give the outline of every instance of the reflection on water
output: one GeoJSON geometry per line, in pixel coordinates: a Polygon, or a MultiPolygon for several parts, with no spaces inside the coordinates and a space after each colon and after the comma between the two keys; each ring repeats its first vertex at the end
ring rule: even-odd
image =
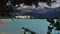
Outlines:
{"type": "MultiPolygon", "coordinates": [[[[37,33],[35,34],[47,34],[47,29],[49,24],[50,23],[45,20],[47,19],[14,19],[14,21],[13,21],[10,19],[3,19],[3,22],[7,23],[5,24],[0,25],[0,34],[21,34],[22,32],[22,27],[28,28],[33,31],[37,33]]],[[[55,29],[53,29],[52,33],[55,34],[58,32],[53,30],[55,29]]]]}

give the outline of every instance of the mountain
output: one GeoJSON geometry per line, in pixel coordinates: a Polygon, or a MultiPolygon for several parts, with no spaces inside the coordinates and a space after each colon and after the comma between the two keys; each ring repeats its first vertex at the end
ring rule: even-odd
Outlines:
{"type": "Polygon", "coordinates": [[[9,12],[10,15],[14,16],[19,15],[24,15],[22,16],[26,15],[30,15],[32,19],[33,16],[35,19],[40,19],[53,18],[60,18],[60,8],[46,8],[46,7],[43,9],[38,9],[40,10],[34,9],[26,9],[26,8],[18,10],[14,10],[9,12]]]}

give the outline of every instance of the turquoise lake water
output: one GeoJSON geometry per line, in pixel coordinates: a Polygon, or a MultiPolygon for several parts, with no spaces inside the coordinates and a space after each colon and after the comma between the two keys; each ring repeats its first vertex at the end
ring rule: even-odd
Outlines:
{"type": "MultiPolygon", "coordinates": [[[[7,23],[5,24],[0,25],[0,34],[21,34],[22,32],[22,27],[28,28],[33,31],[37,33],[35,34],[47,34],[47,28],[49,24],[50,23],[45,20],[47,19],[14,19],[14,21],[13,21],[10,19],[2,19],[4,20],[2,21],[7,23]]],[[[55,32],[52,32],[56,34],[56,30],[55,32]]]]}

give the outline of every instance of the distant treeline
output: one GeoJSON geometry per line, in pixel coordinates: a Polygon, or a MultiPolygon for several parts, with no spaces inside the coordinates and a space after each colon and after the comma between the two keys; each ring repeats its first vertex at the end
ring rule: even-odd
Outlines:
{"type": "Polygon", "coordinates": [[[51,0],[0,0],[0,11],[3,9],[5,9],[6,5],[7,2],[10,1],[11,1],[12,5],[14,5],[24,3],[27,5],[35,4],[37,7],[37,3],[40,2],[46,2],[49,6],[51,4],[51,0]]]}
{"type": "Polygon", "coordinates": [[[51,2],[51,0],[13,0],[12,3],[13,4],[15,5],[16,4],[24,3],[28,5],[31,5],[32,3],[36,5],[37,7],[37,3],[40,2],[47,2],[49,5],[51,2]]]}
{"type": "MultiPolygon", "coordinates": [[[[33,3],[33,4],[37,5],[38,2],[47,2],[49,5],[51,2],[51,0],[11,0],[11,2],[13,5],[18,4],[24,3],[30,5],[33,3]]],[[[0,0],[0,5],[4,4],[2,5],[4,5],[9,1],[7,0],[0,0]]]]}

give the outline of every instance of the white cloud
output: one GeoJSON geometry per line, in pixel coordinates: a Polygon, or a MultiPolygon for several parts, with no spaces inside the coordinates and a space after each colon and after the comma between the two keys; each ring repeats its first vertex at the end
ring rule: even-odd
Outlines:
{"type": "Polygon", "coordinates": [[[49,7],[47,4],[47,3],[42,2],[38,2],[38,5],[42,7],[49,7]]]}
{"type": "Polygon", "coordinates": [[[60,1],[58,1],[56,2],[51,4],[51,8],[55,8],[60,7],[60,1]]]}
{"type": "Polygon", "coordinates": [[[60,7],[60,0],[57,0],[57,1],[51,4],[51,6],[47,5],[47,3],[41,2],[38,3],[39,6],[44,7],[50,8],[48,7],[53,8],[55,8],[60,7]]]}
{"type": "MultiPolygon", "coordinates": [[[[57,1],[51,4],[51,6],[47,5],[47,3],[42,2],[38,2],[38,5],[44,8],[44,7],[51,8],[56,8],[60,6],[60,0],[57,0],[57,1]]],[[[31,6],[27,5],[23,5],[25,4],[23,3],[19,5],[21,6],[17,8],[27,8],[32,9],[36,8],[34,4],[31,6]]]]}
{"type": "Polygon", "coordinates": [[[33,3],[32,6],[27,5],[27,8],[32,9],[36,8],[35,7],[35,5],[33,3]]]}
{"type": "Polygon", "coordinates": [[[24,5],[24,3],[20,4],[20,7],[17,8],[20,9],[26,8],[30,9],[34,9],[35,7],[35,5],[33,3],[32,6],[28,5],[24,5]]]}

